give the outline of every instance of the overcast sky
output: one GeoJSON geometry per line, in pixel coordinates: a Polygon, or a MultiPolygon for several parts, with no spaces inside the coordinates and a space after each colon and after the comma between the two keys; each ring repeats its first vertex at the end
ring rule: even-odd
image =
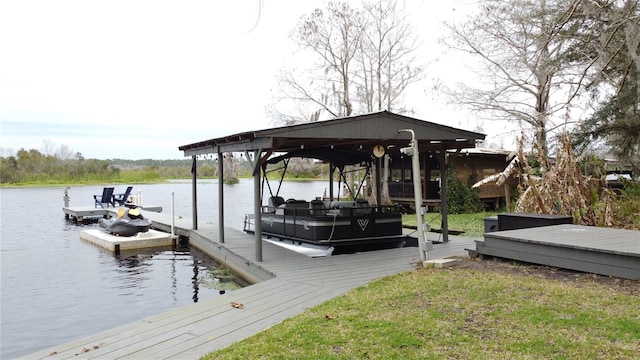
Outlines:
{"type": "MultiPolygon", "coordinates": [[[[206,0],[200,1],[49,1],[5,0],[0,3],[0,145],[5,156],[22,148],[44,150],[45,140],[57,146],[64,145],[88,158],[171,159],[183,158],[178,146],[235,133],[272,127],[265,112],[276,85],[275,77],[291,57],[294,49],[288,35],[301,16],[323,5],[323,1],[263,0],[262,7],[259,0],[221,1],[206,0]]],[[[415,109],[417,118],[472,130],[478,125],[466,115],[444,106],[438,94],[431,95],[434,74],[443,74],[444,56],[437,42],[443,31],[442,22],[461,13],[453,1],[406,0],[413,26],[419,31],[425,63],[430,64],[424,81],[415,85],[406,101],[408,106],[415,109]]]]}

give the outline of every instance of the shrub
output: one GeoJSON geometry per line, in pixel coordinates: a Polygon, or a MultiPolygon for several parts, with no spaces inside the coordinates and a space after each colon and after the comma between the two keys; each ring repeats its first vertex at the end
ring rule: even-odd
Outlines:
{"type": "Polygon", "coordinates": [[[479,189],[472,189],[471,185],[475,182],[473,176],[469,176],[466,184],[456,177],[454,166],[447,168],[447,192],[448,212],[453,214],[468,213],[473,213],[482,211],[484,207],[479,197],[479,189]]]}

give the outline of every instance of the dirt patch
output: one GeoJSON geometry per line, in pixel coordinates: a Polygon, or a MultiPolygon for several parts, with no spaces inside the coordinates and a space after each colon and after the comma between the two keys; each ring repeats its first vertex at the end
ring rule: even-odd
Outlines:
{"type": "Polygon", "coordinates": [[[575,284],[577,286],[584,283],[596,283],[616,293],[631,295],[640,297],[640,281],[625,279],[588,273],[581,272],[553,267],[520,262],[492,257],[484,257],[484,261],[479,258],[459,257],[456,266],[458,268],[497,272],[532,276],[575,284]]]}

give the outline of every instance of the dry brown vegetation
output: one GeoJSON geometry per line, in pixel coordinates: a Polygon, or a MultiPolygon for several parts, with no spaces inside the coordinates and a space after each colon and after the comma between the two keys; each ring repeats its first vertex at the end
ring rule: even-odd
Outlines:
{"type": "Polygon", "coordinates": [[[640,198],[620,198],[612,191],[606,188],[606,182],[604,178],[596,178],[582,173],[576,157],[573,152],[569,136],[565,134],[558,138],[558,147],[553,159],[549,158],[545,152],[538,151],[539,170],[531,167],[523,149],[523,139],[521,138],[519,148],[514,157],[505,170],[476,184],[477,186],[490,182],[494,182],[498,185],[502,185],[509,181],[517,181],[520,195],[515,206],[515,212],[570,215],[574,217],[574,223],[582,225],[640,229],[640,224],[637,220],[640,216],[640,198]]]}
{"type": "Polygon", "coordinates": [[[553,162],[542,152],[538,157],[542,174],[538,176],[532,176],[533,171],[529,165],[520,145],[517,156],[520,166],[520,185],[521,194],[515,208],[516,212],[528,212],[552,214],[572,215],[575,223],[584,225],[597,226],[614,226],[615,222],[612,209],[613,194],[603,186],[605,183],[604,179],[595,179],[582,173],[574,156],[568,134],[559,138],[556,156],[553,162]]]}

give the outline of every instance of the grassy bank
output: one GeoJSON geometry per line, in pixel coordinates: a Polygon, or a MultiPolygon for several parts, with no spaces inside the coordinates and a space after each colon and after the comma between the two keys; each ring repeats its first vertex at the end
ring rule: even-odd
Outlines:
{"type": "Polygon", "coordinates": [[[66,186],[94,185],[113,184],[125,184],[129,185],[136,184],[143,184],[162,183],[167,179],[152,171],[134,171],[124,170],[113,176],[99,175],[89,175],[77,177],[70,177],[62,175],[58,176],[46,176],[30,178],[24,181],[18,182],[0,184],[3,188],[28,187],[43,187],[66,186]]]}
{"type": "Polygon", "coordinates": [[[225,349],[208,355],[204,359],[549,359],[593,359],[600,358],[635,359],[640,351],[640,286],[638,282],[604,278],[604,282],[594,281],[596,277],[546,269],[552,278],[539,274],[534,267],[488,261],[464,260],[461,265],[443,269],[422,269],[382,279],[352,291],[225,349]]]}

